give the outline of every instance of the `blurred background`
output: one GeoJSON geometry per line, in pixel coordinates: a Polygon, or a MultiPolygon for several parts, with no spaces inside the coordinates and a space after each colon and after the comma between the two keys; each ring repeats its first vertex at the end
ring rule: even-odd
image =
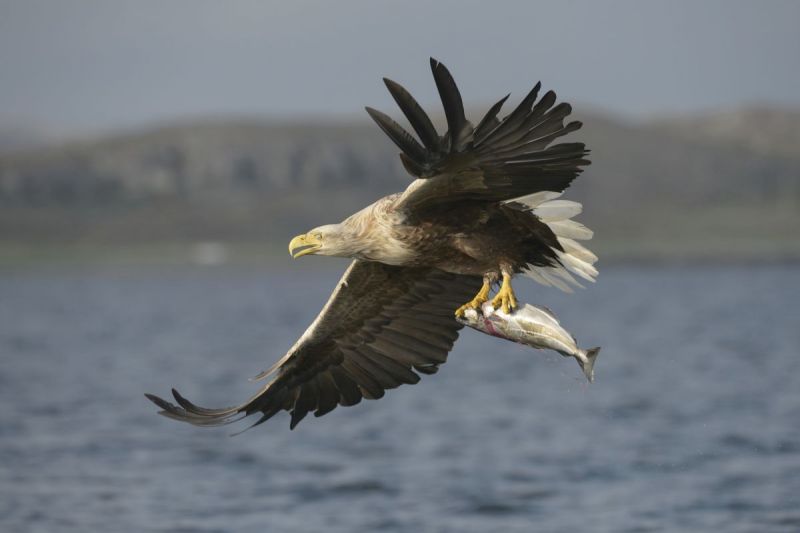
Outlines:
{"type": "Polygon", "coordinates": [[[238,531],[271,525],[274,531],[531,531],[534,525],[549,531],[674,531],[800,531],[799,365],[800,231],[800,4],[792,1],[439,2],[75,1],[1,0],[0,13],[0,528],[4,531],[146,531],[238,531]],[[304,422],[291,434],[280,417],[241,437],[180,426],[157,417],[142,392],[166,393],[173,384],[199,404],[235,404],[255,390],[244,378],[273,363],[316,316],[347,261],[311,257],[292,263],[285,248],[291,236],[340,218],[409,183],[394,146],[362,111],[367,104],[401,118],[380,77],[401,82],[440,121],[439,104],[427,57],[443,61],[455,76],[473,121],[510,90],[509,111],[537,80],[573,105],[593,162],[566,194],[585,204],[580,220],[597,232],[590,246],[600,256],[598,284],[569,297],[522,281],[523,301],[550,306],[584,345],[603,345],[594,386],[583,386],[578,368],[565,360],[466,332],[440,373],[369,403],[304,422]]]}

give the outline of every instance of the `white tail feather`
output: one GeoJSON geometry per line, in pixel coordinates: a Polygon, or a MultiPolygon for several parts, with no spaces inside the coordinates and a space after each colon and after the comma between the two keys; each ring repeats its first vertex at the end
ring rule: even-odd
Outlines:
{"type": "Polygon", "coordinates": [[[548,286],[552,285],[543,277],[541,275],[538,271],[538,267],[532,267],[527,270],[523,271],[523,275],[524,275],[543,285],[548,286]]]}
{"type": "Polygon", "coordinates": [[[571,284],[579,288],[584,288],[579,281],[576,280],[565,266],[559,265],[560,266],[550,267],[549,272],[553,275],[561,278],[569,284],[571,284]]]}
{"type": "Polygon", "coordinates": [[[545,202],[559,198],[562,194],[562,193],[551,191],[541,191],[529,195],[513,199],[508,201],[522,204],[532,209],[536,208],[545,202]]]}
{"type": "Polygon", "coordinates": [[[533,209],[534,214],[538,216],[540,220],[546,223],[563,220],[567,220],[581,213],[582,211],[582,205],[577,202],[566,200],[555,200],[546,202],[533,209]]]}
{"type": "Polygon", "coordinates": [[[553,266],[531,266],[525,271],[525,275],[546,286],[552,286],[566,292],[572,292],[572,286],[583,287],[569,272],[589,282],[594,282],[599,272],[593,265],[597,261],[598,257],[575,239],[588,240],[593,236],[593,231],[570,218],[582,213],[582,204],[567,200],[557,200],[562,193],[543,191],[513,200],[526,206],[543,222],[552,230],[563,250],[555,250],[560,264],[553,266]]]}
{"type": "Polygon", "coordinates": [[[587,263],[568,253],[558,253],[559,259],[564,266],[580,277],[590,282],[594,282],[598,272],[591,264],[587,263]]]}
{"type": "Polygon", "coordinates": [[[559,265],[555,267],[537,266],[530,266],[523,274],[546,286],[552,286],[569,293],[574,292],[570,284],[582,288],[582,285],[563,267],[559,265]]]}
{"type": "Polygon", "coordinates": [[[590,265],[595,263],[599,259],[596,255],[575,240],[563,237],[559,237],[558,240],[565,252],[566,253],[590,265]]]}
{"type": "Polygon", "coordinates": [[[551,267],[543,267],[540,273],[551,285],[565,292],[570,293],[574,292],[572,288],[566,282],[559,278],[548,270],[551,267]]]}
{"type": "Polygon", "coordinates": [[[548,222],[547,224],[556,236],[582,240],[587,240],[591,239],[593,235],[593,231],[589,229],[584,225],[572,220],[561,220],[553,222],[548,222]]]}

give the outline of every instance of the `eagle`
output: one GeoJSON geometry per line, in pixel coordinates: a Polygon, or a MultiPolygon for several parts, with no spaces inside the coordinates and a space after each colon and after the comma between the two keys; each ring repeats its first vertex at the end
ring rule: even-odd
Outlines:
{"type": "Polygon", "coordinates": [[[463,325],[456,318],[490,300],[492,306],[511,313],[518,306],[511,279],[518,273],[566,291],[579,284],[573,275],[594,282],[596,256],[577,241],[592,237],[592,231],[571,218],[581,212],[581,203],[557,199],[588,163],[586,146],[582,142],[552,143],[582,126],[579,121],[564,122],[572,110],[568,103],[558,103],[552,90],[539,97],[539,82],[506,117],[497,117],[510,94],[493,104],[476,126],[466,119],[461,95],[447,67],[431,58],[431,69],[444,111],[448,131],[440,135],[428,115],[406,89],[391,79],[382,80],[417,136],[412,135],[386,114],[367,106],[367,113],[399,149],[402,165],[414,179],[404,191],[380,199],[338,223],[319,226],[290,240],[289,251],[293,259],[312,254],[353,258],[319,315],[284,356],[254,379],[266,381],[259,391],[241,405],[218,409],[199,407],[172,389],[176,405],[151,394],[145,395],[170,418],[200,426],[220,426],[258,413],[257,426],[282,411],[289,411],[291,430],[310,412],[319,417],[339,406],[353,406],[363,399],[380,399],[388,389],[419,382],[421,374],[434,374],[445,361],[463,325]]]}

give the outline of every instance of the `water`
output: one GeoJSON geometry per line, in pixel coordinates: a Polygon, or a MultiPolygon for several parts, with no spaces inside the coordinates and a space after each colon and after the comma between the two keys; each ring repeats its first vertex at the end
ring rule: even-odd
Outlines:
{"type": "Polygon", "coordinates": [[[465,331],[441,373],[388,393],[385,398],[305,420],[291,433],[284,415],[236,438],[229,437],[232,428],[200,429],[158,417],[142,392],[166,394],[173,385],[201,405],[226,405],[246,398],[256,387],[245,380],[277,359],[316,313],[339,274],[256,271],[230,269],[4,273],[0,280],[0,531],[200,531],[270,531],[599,532],[694,531],[759,532],[800,531],[800,268],[788,266],[607,267],[596,286],[571,296],[520,281],[521,300],[551,306],[583,345],[603,345],[593,386],[586,385],[575,361],[465,331]]]}

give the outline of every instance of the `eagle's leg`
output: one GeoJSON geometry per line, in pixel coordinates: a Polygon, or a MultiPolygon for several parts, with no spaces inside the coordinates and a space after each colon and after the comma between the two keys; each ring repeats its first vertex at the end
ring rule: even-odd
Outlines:
{"type": "Polygon", "coordinates": [[[503,313],[508,313],[517,307],[517,301],[511,283],[511,279],[512,275],[510,270],[504,268],[502,271],[502,283],[498,292],[492,300],[491,304],[495,309],[502,308],[503,313]]]}
{"type": "Polygon", "coordinates": [[[487,302],[492,285],[496,279],[496,276],[488,274],[483,276],[483,283],[480,289],[474,298],[469,302],[461,306],[455,312],[456,317],[463,317],[468,309],[472,309],[479,310],[483,303],[487,302]]]}

